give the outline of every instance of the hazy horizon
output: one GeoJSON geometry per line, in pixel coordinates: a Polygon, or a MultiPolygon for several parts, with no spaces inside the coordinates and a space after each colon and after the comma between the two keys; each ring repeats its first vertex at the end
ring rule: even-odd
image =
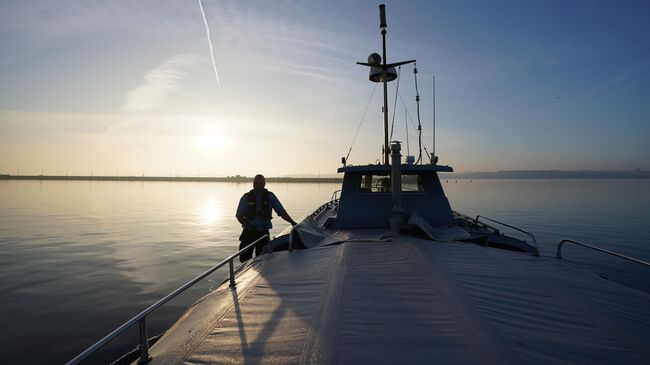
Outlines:
{"type": "MultiPolygon", "coordinates": [[[[650,179],[650,170],[634,169],[632,170],[507,170],[485,171],[456,171],[441,174],[439,178],[484,179],[497,179],[501,178],[508,179],[512,178],[519,179],[547,179],[580,178],[594,179],[625,178],[639,178],[650,179]]],[[[80,174],[44,174],[12,174],[0,171],[0,178],[8,177],[25,178],[54,178],[54,180],[64,180],[69,178],[76,181],[79,177],[85,180],[93,180],[93,178],[100,180],[109,179],[128,179],[148,181],[152,179],[160,179],[161,181],[183,179],[182,181],[200,181],[214,179],[252,179],[254,175],[238,174],[214,175],[182,175],[178,174],[156,175],[121,175],[117,173],[112,175],[80,174]]],[[[314,180],[321,179],[325,180],[332,179],[343,179],[342,173],[324,173],[320,174],[302,173],[295,173],[286,175],[266,175],[266,179],[303,179],[314,180]]]]}
{"type": "MultiPolygon", "coordinates": [[[[72,1],[47,2],[27,1],[0,3],[0,172],[8,174],[159,176],[215,176],[264,174],[270,176],[334,174],[349,148],[375,84],[368,82],[368,69],[354,64],[381,50],[377,2],[304,2],[194,1],[80,2],[72,1]]],[[[388,62],[417,58],[423,143],[430,152],[432,147],[432,75],[436,77],[436,151],[441,163],[453,166],[457,172],[516,170],[582,170],[625,171],[650,169],[650,44],[649,3],[632,1],[609,3],[548,1],[539,3],[520,2],[386,1],[388,30],[388,62]]],[[[377,88],[348,161],[354,165],[373,163],[379,158],[383,135],[380,86],[377,88]]],[[[403,67],[393,138],[403,141],[406,155],[405,105],[411,118],[416,116],[412,66],[403,67]]],[[[414,132],[411,119],[408,123],[411,154],[417,155],[414,132]]],[[[392,119],[396,82],[389,84],[389,110],[392,119]]]]}

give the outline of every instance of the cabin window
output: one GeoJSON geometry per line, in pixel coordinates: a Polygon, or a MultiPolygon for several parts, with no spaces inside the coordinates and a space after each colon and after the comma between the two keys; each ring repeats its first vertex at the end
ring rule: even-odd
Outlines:
{"type": "Polygon", "coordinates": [[[420,174],[403,174],[401,178],[402,180],[402,192],[424,192],[424,185],[420,174]]]}
{"type": "MultiPolygon", "coordinates": [[[[364,193],[387,193],[391,192],[391,180],[390,175],[386,174],[382,175],[378,174],[367,174],[362,176],[359,192],[364,193]]],[[[424,192],[424,186],[421,175],[417,174],[402,174],[402,192],[424,192]]]]}

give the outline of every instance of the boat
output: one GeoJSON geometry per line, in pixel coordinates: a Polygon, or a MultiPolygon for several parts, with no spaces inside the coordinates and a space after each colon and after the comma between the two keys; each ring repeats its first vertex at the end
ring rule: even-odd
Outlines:
{"type": "MultiPolygon", "coordinates": [[[[650,298],[648,294],[605,279],[596,274],[561,259],[562,245],[574,244],[649,266],[644,262],[577,241],[565,240],[559,243],[555,256],[541,256],[532,233],[485,216],[470,217],[452,210],[438,175],[454,171],[450,166],[440,164],[433,153],[426,164],[423,158],[402,160],[400,141],[388,142],[386,93],[384,97],[384,135],[383,161],[373,164],[351,166],[344,158],[338,172],[344,174],[341,190],[297,225],[289,228],[268,243],[265,253],[234,268],[242,249],[141,312],[68,363],[75,365],[133,325],[140,325],[140,346],[117,363],[186,364],[264,363],[275,364],[324,364],[430,364],[646,364],[650,355],[650,298]],[[201,279],[228,264],[230,273],[220,286],[193,304],[161,337],[148,338],[147,316],[201,279]],[[504,229],[518,231],[525,239],[504,233],[504,229]]],[[[394,68],[414,61],[387,63],[385,46],[386,26],[385,7],[380,5],[380,26],[384,43],[383,57],[373,53],[362,65],[370,68],[369,80],[386,84],[394,78],[394,68]]]]}

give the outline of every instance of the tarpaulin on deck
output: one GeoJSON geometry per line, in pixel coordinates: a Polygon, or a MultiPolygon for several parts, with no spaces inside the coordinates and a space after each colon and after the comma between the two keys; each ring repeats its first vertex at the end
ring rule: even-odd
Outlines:
{"type": "Polygon", "coordinates": [[[239,275],[236,290],[225,286],[201,300],[152,348],[153,363],[222,364],[260,363],[279,364],[316,363],[359,364],[437,363],[442,364],[643,364],[650,358],[650,296],[609,281],[557,259],[515,253],[468,244],[445,243],[402,237],[389,241],[357,241],[310,249],[273,253],[259,257],[239,275]]]}

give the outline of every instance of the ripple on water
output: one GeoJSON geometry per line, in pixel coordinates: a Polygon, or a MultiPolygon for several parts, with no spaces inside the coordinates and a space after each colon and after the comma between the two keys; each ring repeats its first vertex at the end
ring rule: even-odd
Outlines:
{"type": "MultiPolygon", "coordinates": [[[[0,337],[5,363],[25,362],[24,354],[29,351],[32,363],[63,363],[153,302],[237,250],[240,228],[233,216],[240,196],[251,188],[248,184],[215,183],[211,184],[82,182],[74,183],[50,182],[35,184],[18,182],[12,185],[0,185],[0,281],[1,302],[0,337]]],[[[536,236],[543,254],[553,257],[556,243],[563,238],[582,240],[610,249],[649,260],[650,181],[475,181],[443,184],[452,207],[468,215],[484,215],[529,230],[536,236]]],[[[650,279],[646,272],[617,260],[574,247],[566,247],[564,253],[568,261],[602,273],[613,280],[635,283],[638,288],[650,290],[650,279]]],[[[298,220],[326,201],[341,187],[337,184],[269,184],[291,215],[298,220]]],[[[223,268],[181,296],[150,318],[150,333],[159,333],[172,323],[192,302],[220,284],[226,276],[228,268],[223,268]]],[[[137,330],[113,342],[98,364],[114,359],[114,353],[133,348],[137,330]]],[[[288,224],[276,217],[271,235],[279,234],[288,224]]]]}

